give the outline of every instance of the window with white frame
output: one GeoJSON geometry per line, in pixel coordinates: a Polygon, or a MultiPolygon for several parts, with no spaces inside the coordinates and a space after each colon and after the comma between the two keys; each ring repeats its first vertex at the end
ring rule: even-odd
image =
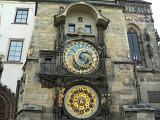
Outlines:
{"type": "Polygon", "coordinates": [[[8,54],[7,60],[10,61],[17,61],[17,62],[21,61],[22,50],[23,46],[23,41],[21,40],[22,41],[18,40],[11,40],[10,43],[8,54]]]}
{"type": "Polygon", "coordinates": [[[14,23],[24,24],[27,23],[28,15],[29,9],[24,8],[24,10],[22,7],[21,9],[17,9],[14,23]]]}

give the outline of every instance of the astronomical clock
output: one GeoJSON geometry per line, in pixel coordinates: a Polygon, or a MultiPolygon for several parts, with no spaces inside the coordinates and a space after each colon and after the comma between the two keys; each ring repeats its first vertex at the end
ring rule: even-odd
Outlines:
{"type": "Polygon", "coordinates": [[[97,69],[98,68],[99,60],[99,56],[98,52],[95,47],[91,44],[87,42],[82,41],[84,40],[79,40],[77,41],[73,41],[69,43],[66,47],[64,51],[63,58],[64,56],[63,60],[65,61],[63,61],[66,68],[71,72],[77,74],[87,74],[91,73],[97,69]]]}
{"type": "Polygon", "coordinates": [[[69,73],[74,74],[75,77],[72,77],[75,79],[70,79],[75,83],[70,83],[66,88],[64,98],[64,108],[66,112],[71,118],[76,119],[86,119],[93,118],[93,116],[95,116],[98,111],[100,107],[100,97],[99,90],[94,85],[90,83],[91,81],[90,75],[92,75],[92,73],[95,73],[99,66],[99,60],[100,62],[99,53],[95,45],[86,40],[78,39],[80,40],[75,40],[68,42],[64,49],[63,55],[63,59],[64,67],[69,73]]]}
{"type": "Polygon", "coordinates": [[[72,8],[69,9],[70,14],[67,14],[67,8],[66,10],[61,7],[60,11],[62,12],[55,16],[54,24],[57,29],[57,39],[55,42],[55,51],[40,51],[40,56],[46,58],[47,63],[45,67],[47,68],[43,73],[47,74],[39,74],[41,84],[45,87],[54,88],[55,90],[53,112],[54,120],[107,120],[109,117],[109,99],[107,79],[106,75],[105,60],[107,56],[106,53],[106,48],[104,40],[104,30],[108,27],[109,20],[101,16],[98,11],[89,5],[82,2],[82,4],[76,4],[83,9],[78,9],[72,10],[72,8]],[[85,19],[90,19],[91,23],[88,24],[91,24],[86,26],[85,19]],[[82,16],[77,16],[76,11],[82,13],[82,16]],[[88,16],[88,10],[92,11],[88,16]],[[72,14],[73,11],[74,16],[68,16],[72,14]],[[87,18],[90,15],[94,17],[87,18]],[[52,64],[47,66],[50,62],[52,64]],[[73,18],[73,23],[71,22],[73,18]]]}

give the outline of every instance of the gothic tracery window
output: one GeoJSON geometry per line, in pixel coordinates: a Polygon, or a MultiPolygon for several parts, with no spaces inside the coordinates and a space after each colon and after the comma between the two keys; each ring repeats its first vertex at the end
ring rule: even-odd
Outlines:
{"type": "Polygon", "coordinates": [[[139,46],[139,36],[137,32],[134,28],[130,27],[132,28],[129,28],[127,33],[128,37],[129,46],[130,50],[130,56],[132,60],[137,61],[141,61],[140,44],[139,46]]]}

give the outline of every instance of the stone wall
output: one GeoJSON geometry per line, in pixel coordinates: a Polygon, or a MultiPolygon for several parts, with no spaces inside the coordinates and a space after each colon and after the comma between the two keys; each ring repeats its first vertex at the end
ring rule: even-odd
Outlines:
{"type": "MultiPolygon", "coordinates": [[[[155,40],[154,34],[154,28],[152,23],[148,23],[142,22],[140,23],[130,22],[126,20],[125,15],[122,8],[116,7],[115,8],[111,7],[105,7],[95,6],[96,8],[101,10],[101,14],[110,20],[109,26],[105,32],[105,43],[107,47],[107,51],[108,57],[106,60],[106,64],[107,78],[109,85],[109,92],[111,95],[111,108],[110,106],[111,112],[112,120],[120,120],[122,115],[122,106],[125,104],[133,104],[137,102],[137,97],[136,80],[134,72],[134,65],[131,61],[128,56],[129,52],[129,48],[127,34],[127,27],[131,24],[136,24],[140,29],[144,35],[144,30],[146,26],[150,27],[147,29],[151,37],[153,47],[155,48],[153,52],[157,53],[154,38],[155,40]]],[[[20,115],[26,114],[31,117],[28,119],[34,119],[36,120],[35,116],[42,117],[38,120],[47,120],[52,120],[52,109],[54,101],[54,97],[55,93],[54,88],[42,88],[42,87],[38,80],[38,73],[40,69],[39,60],[39,50],[54,50],[54,46],[57,34],[57,29],[54,25],[54,16],[59,12],[59,7],[63,5],[65,8],[68,4],[40,2],[38,5],[38,9],[36,17],[35,27],[32,39],[31,45],[34,49],[33,55],[29,56],[28,60],[26,64],[26,71],[25,69],[26,77],[24,91],[21,96],[23,96],[21,100],[19,100],[19,111],[25,103],[30,104],[39,105],[43,106],[43,110],[36,114],[32,113],[27,113],[19,112],[20,115]]],[[[151,76],[152,79],[156,79],[155,74],[147,73],[145,74],[139,74],[139,78],[140,80],[144,79],[144,81],[140,81],[141,83],[141,88],[142,98],[145,102],[149,102],[147,100],[146,90],[151,90],[149,89],[155,90],[159,89],[159,82],[152,81],[146,82],[147,77],[151,76]],[[149,86],[151,84],[156,85],[156,88],[149,86]]],[[[148,65],[152,62],[148,60],[147,65],[148,65]]],[[[142,114],[138,114],[138,116],[142,116],[143,112],[142,114]]],[[[155,59],[157,56],[155,53],[155,59]]],[[[140,14],[136,16],[141,16],[140,14]]],[[[158,79],[159,74],[157,74],[158,79]]]]}

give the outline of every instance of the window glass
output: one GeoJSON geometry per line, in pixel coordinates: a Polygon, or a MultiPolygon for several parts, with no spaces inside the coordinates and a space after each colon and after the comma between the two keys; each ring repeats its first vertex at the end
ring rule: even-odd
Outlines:
{"type": "Polygon", "coordinates": [[[15,23],[27,23],[28,11],[28,9],[17,9],[17,11],[15,19],[15,23]]]}
{"type": "Polygon", "coordinates": [[[73,24],[69,24],[68,31],[69,32],[75,32],[75,25],[73,24]]]}
{"type": "Polygon", "coordinates": [[[20,61],[21,57],[22,50],[23,44],[23,42],[21,41],[13,41],[13,39],[10,43],[10,46],[8,54],[8,61],[20,61]]]}
{"type": "Polygon", "coordinates": [[[139,42],[139,38],[137,32],[132,28],[129,29],[127,35],[128,33],[128,39],[130,51],[131,58],[132,60],[136,60],[140,61],[141,60],[140,47],[139,42]]]}
{"type": "Polygon", "coordinates": [[[91,25],[86,25],[85,28],[85,33],[90,34],[91,32],[91,25]]]}

